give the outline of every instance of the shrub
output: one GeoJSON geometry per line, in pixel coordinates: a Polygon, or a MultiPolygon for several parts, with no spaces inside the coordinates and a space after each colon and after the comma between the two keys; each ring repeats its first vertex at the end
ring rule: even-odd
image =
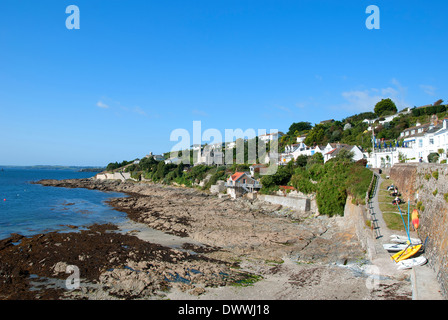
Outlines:
{"type": "Polygon", "coordinates": [[[263,193],[267,193],[267,190],[278,190],[278,186],[283,185],[287,185],[289,182],[293,173],[293,163],[292,161],[285,166],[279,166],[277,172],[275,173],[276,174],[263,176],[261,179],[262,189],[263,193]],[[272,187],[277,186],[277,188],[272,189],[274,188],[272,187]]]}
{"type": "Polygon", "coordinates": [[[432,176],[437,180],[438,180],[439,173],[437,169],[436,171],[432,172],[432,176]]]}
{"type": "Polygon", "coordinates": [[[352,195],[354,203],[362,203],[372,178],[373,173],[361,164],[352,162],[346,159],[334,159],[324,164],[314,163],[306,168],[297,168],[291,178],[291,184],[298,190],[305,193],[316,192],[316,201],[318,206],[319,212],[330,216],[337,215],[343,215],[346,200],[348,195],[352,195]],[[318,182],[313,184],[312,180],[318,182]]]}
{"type": "Polygon", "coordinates": [[[424,204],[420,201],[417,202],[417,207],[416,205],[417,210],[422,211],[422,208],[424,208],[423,205],[424,204]]]}
{"type": "Polygon", "coordinates": [[[203,188],[204,190],[209,189],[213,185],[219,180],[226,180],[227,174],[226,176],[225,169],[226,168],[222,169],[218,168],[215,173],[212,174],[212,176],[207,183],[203,188]]]}
{"type": "Polygon", "coordinates": [[[297,168],[299,169],[296,169],[295,173],[291,178],[291,185],[295,187],[297,190],[306,194],[310,194],[311,193],[316,192],[316,188],[315,184],[310,181],[310,175],[308,170],[301,168],[297,168]]]}
{"type": "Polygon", "coordinates": [[[439,155],[440,154],[432,152],[434,153],[430,153],[427,158],[429,163],[437,163],[439,158],[439,155]]]}

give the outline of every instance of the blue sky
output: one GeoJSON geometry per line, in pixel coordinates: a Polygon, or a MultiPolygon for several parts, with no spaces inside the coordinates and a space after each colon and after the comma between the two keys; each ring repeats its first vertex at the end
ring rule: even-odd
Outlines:
{"type": "Polygon", "coordinates": [[[448,100],[447,61],[448,1],[356,0],[351,1],[317,0],[292,1],[236,0],[128,1],[56,0],[34,1],[1,0],[0,8],[0,165],[56,164],[65,165],[106,165],[110,162],[139,158],[150,152],[159,153],[170,151],[177,142],[170,142],[170,134],[174,129],[183,128],[192,132],[193,120],[202,121],[202,129],[215,128],[224,133],[224,129],[276,129],[286,132],[292,122],[305,121],[315,123],[332,118],[338,120],[356,113],[373,110],[374,104],[382,98],[391,97],[400,109],[432,103],[439,99],[448,100]],[[380,30],[368,30],[365,25],[367,5],[376,4],[380,10],[380,30]],[[67,5],[78,5],[80,12],[80,30],[68,30],[65,25],[67,5]]]}

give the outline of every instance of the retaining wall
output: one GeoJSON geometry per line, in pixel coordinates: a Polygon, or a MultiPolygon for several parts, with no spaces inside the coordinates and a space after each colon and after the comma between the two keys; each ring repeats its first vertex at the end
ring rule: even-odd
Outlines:
{"type": "Polygon", "coordinates": [[[128,172],[119,173],[121,172],[115,172],[113,173],[100,173],[95,176],[96,179],[101,180],[119,180],[124,181],[131,178],[131,174],[128,172]]]}
{"type": "Polygon", "coordinates": [[[311,206],[311,202],[309,198],[301,197],[276,196],[270,195],[264,195],[258,194],[257,197],[259,199],[270,203],[277,204],[295,209],[301,211],[310,211],[311,206]]]}
{"type": "Polygon", "coordinates": [[[428,259],[428,263],[436,273],[444,295],[446,298],[448,295],[448,164],[437,164],[417,163],[415,164],[397,164],[392,167],[390,173],[390,177],[398,187],[401,194],[401,198],[406,201],[409,199],[414,203],[419,204],[419,211],[420,225],[418,230],[420,238],[424,241],[427,239],[425,250],[425,255],[428,259]]]}

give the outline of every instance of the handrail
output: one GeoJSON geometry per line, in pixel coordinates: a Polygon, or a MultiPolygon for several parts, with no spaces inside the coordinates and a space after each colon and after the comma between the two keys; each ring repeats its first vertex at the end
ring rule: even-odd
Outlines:
{"type": "Polygon", "coordinates": [[[372,174],[372,179],[368,189],[366,193],[366,204],[369,215],[371,219],[371,229],[373,234],[377,233],[375,238],[377,239],[380,237],[379,230],[378,222],[375,216],[375,212],[373,210],[373,205],[371,205],[371,197],[374,186],[375,187],[378,180],[378,177],[376,172],[372,171],[373,175],[372,174]]]}
{"type": "Polygon", "coordinates": [[[376,178],[376,174],[373,170],[372,172],[372,178],[369,186],[366,193],[366,199],[365,203],[367,204],[369,201],[371,194],[376,178]]]}
{"type": "Polygon", "coordinates": [[[259,183],[251,184],[247,184],[239,183],[235,184],[227,183],[226,181],[225,186],[228,187],[245,187],[260,188],[263,186],[259,183]]]}

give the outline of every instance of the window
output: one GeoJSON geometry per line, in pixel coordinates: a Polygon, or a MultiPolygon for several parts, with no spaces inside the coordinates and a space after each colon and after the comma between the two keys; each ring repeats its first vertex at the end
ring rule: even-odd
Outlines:
{"type": "Polygon", "coordinates": [[[423,146],[423,139],[419,139],[419,148],[422,148],[423,146]]]}
{"type": "Polygon", "coordinates": [[[434,144],[434,139],[432,138],[429,139],[429,144],[432,144],[430,145],[434,144]]]}

